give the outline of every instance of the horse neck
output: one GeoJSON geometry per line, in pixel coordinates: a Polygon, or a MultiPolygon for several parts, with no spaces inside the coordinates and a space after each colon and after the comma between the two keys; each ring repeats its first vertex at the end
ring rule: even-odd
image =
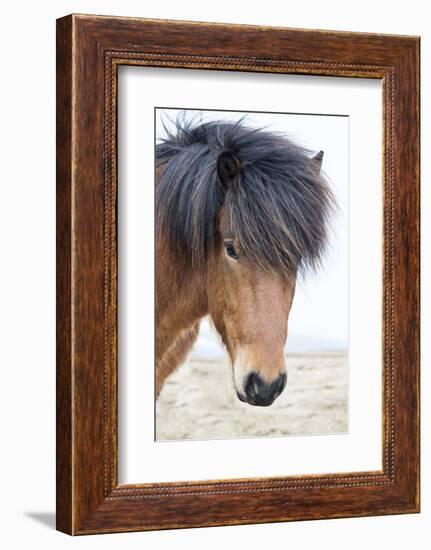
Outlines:
{"type": "Polygon", "coordinates": [[[157,355],[161,357],[182,331],[188,328],[208,313],[207,280],[206,271],[194,269],[189,265],[180,265],[178,259],[167,253],[165,247],[159,247],[157,254],[156,284],[157,290],[157,355]]]}

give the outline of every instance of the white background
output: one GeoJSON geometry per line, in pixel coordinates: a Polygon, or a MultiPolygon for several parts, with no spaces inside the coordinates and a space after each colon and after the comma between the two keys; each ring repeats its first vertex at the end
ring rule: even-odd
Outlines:
{"type": "MultiPolygon", "coordinates": [[[[128,67],[120,69],[119,80],[119,423],[119,480],[123,483],[196,480],[375,470],[381,469],[381,258],[382,242],[375,235],[381,235],[381,163],[382,107],[381,84],[377,80],[340,79],[292,75],[270,75],[128,67]],[[297,320],[307,336],[317,330],[324,337],[329,335],[321,326],[336,321],[337,297],[331,297],[339,291],[341,301],[346,301],[347,279],[349,275],[349,379],[350,383],[348,433],[333,435],[167,442],[154,441],[153,405],[154,279],[153,193],[154,159],[153,143],[154,105],[194,107],[204,98],[212,108],[248,109],[260,112],[269,108],[276,112],[348,114],[349,134],[346,117],[294,115],[252,115],[272,129],[288,131],[313,149],[323,148],[327,153],[324,162],[334,179],[335,191],[346,208],[348,176],[350,199],[349,264],[348,274],[346,251],[347,228],[345,223],[334,227],[344,238],[344,245],[339,242],[344,258],[333,241],[327,262],[341,259],[341,264],[332,283],[329,269],[323,268],[318,277],[304,285],[299,280],[298,306],[289,322],[293,333],[297,320]],[[319,309],[325,311],[331,308],[335,310],[319,323],[319,309]],[[302,315],[317,318],[314,322],[300,321],[302,315]],[[307,305],[307,294],[320,296],[307,305]],[[367,300],[362,297],[365,287],[367,300]],[[364,225],[364,211],[368,221],[364,225]],[[368,404],[364,408],[364,394],[368,404]],[[219,460],[228,455],[230,460],[219,460]]],[[[341,323],[346,331],[345,303],[341,323]]],[[[232,113],[222,113],[226,117],[234,117],[232,113]]]]}
{"type": "Polygon", "coordinates": [[[162,532],[96,536],[74,539],[53,531],[54,494],[55,332],[54,284],[55,218],[55,18],[73,11],[79,12],[291,26],[297,27],[412,34],[422,34],[422,151],[431,151],[430,97],[431,93],[431,36],[427,3],[419,0],[404,2],[364,0],[358,3],[336,0],[284,3],[268,0],[264,4],[223,0],[216,2],[187,1],[141,2],[131,0],[24,2],[5,3],[2,13],[2,80],[0,108],[2,159],[0,218],[2,263],[0,293],[2,380],[0,392],[2,497],[0,501],[1,541],[5,548],[29,547],[50,549],[75,548],[181,548],[194,549],[245,546],[256,549],[273,545],[306,549],[325,548],[349,550],[387,546],[392,549],[427,549],[431,510],[430,443],[431,394],[430,385],[431,339],[426,337],[431,332],[431,207],[430,166],[423,153],[422,231],[423,255],[422,263],[423,395],[422,420],[423,436],[422,515],[351,519],[162,532]]]}

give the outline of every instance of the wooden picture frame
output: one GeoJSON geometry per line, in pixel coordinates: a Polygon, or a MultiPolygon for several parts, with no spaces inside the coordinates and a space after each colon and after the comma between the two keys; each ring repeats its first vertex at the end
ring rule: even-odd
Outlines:
{"type": "Polygon", "coordinates": [[[415,37],[108,17],[72,15],[57,20],[57,529],[69,534],[82,534],[406,513],[419,512],[419,38],[415,37]],[[122,64],[158,67],[171,67],[381,79],[383,86],[384,200],[383,303],[383,470],[377,471],[269,478],[135,485],[118,485],[117,466],[117,245],[116,237],[117,157],[117,68],[122,64]]]}

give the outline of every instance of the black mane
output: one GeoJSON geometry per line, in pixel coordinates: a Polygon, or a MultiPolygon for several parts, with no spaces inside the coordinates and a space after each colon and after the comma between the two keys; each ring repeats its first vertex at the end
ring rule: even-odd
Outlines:
{"type": "Polygon", "coordinates": [[[242,254],[265,270],[274,270],[288,274],[296,273],[298,269],[316,268],[320,264],[327,242],[328,222],[335,205],[334,197],[325,179],[310,157],[310,152],[292,142],[283,135],[262,129],[252,129],[240,122],[232,123],[223,121],[202,123],[188,122],[178,118],[174,129],[156,147],[156,168],[161,168],[156,190],[156,230],[166,238],[169,246],[175,253],[187,258],[196,266],[205,264],[209,252],[215,241],[218,214],[222,206],[226,209],[236,244],[242,254]],[[238,168],[227,185],[223,178],[219,160],[225,155],[237,162],[238,168]]]}

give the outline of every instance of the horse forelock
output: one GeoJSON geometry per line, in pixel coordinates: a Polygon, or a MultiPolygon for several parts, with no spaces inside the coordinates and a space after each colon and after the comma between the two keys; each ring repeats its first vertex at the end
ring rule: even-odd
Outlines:
{"type": "Polygon", "coordinates": [[[335,206],[335,200],[325,177],[317,171],[310,160],[310,152],[294,143],[283,135],[262,129],[251,129],[241,122],[231,123],[223,121],[203,123],[183,122],[178,119],[174,130],[156,146],[156,166],[160,172],[156,188],[156,225],[158,234],[164,238],[173,252],[194,266],[204,266],[216,239],[218,216],[223,205],[236,242],[243,255],[263,269],[289,274],[316,268],[320,265],[327,244],[329,222],[335,206]],[[239,170],[227,187],[221,184],[217,172],[217,158],[227,150],[238,160],[239,170]]]}

